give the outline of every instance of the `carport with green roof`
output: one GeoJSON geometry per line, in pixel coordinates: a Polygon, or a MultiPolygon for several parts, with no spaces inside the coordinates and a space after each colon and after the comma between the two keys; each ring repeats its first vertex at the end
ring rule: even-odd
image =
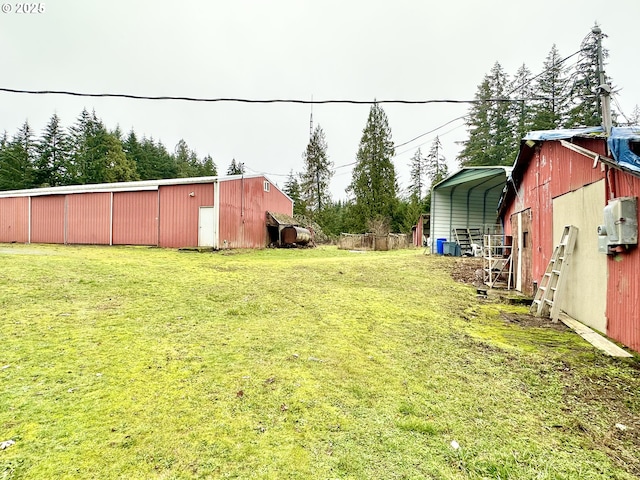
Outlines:
{"type": "Polygon", "coordinates": [[[433,186],[431,194],[431,225],[430,232],[431,240],[431,251],[436,254],[438,238],[448,242],[455,242],[454,229],[478,229],[484,233],[496,233],[496,226],[498,219],[497,209],[499,200],[512,168],[503,166],[486,166],[484,167],[465,167],[433,186]]]}

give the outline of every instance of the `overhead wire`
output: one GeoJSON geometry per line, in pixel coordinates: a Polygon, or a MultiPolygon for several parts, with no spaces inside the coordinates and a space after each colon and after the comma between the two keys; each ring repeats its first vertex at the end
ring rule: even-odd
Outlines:
{"type": "MultiPolygon", "coordinates": [[[[201,97],[179,96],[157,96],[114,93],[93,93],[62,90],[31,90],[0,87],[0,92],[39,95],[60,95],[97,98],[116,98],[157,101],[180,101],[214,103],[236,103],[265,104],[284,103],[308,105],[319,104],[350,104],[361,105],[384,104],[471,104],[480,102],[479,100],[441,99],[412,100],[400,99],[367,100],[339,99],[312,100],[275,98],[271,99],[255,99],[232,97],[201,97]]],[[[494,98],[483,101],[502,102],[517,101],[507,98],[494,98]]]]}

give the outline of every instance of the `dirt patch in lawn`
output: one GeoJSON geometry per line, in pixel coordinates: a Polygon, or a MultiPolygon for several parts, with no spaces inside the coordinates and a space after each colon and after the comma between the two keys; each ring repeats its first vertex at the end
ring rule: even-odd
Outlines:
{"type": "Polygon", "coordinates": [[[483,271],[482,258],[474,257],[464,257],[456,259],[456,260],[452,269],[451,274],[452,278],[457,281],[462,283],[471,284],[478,286],[483,283],[483,271]]]}
{"type": "Polygon", "coordinates": [[[552,322],[548,317],[538,317],[531,315],[506,312],[500,312],[500,318],[507,323],[514,324],[524,327],[548,328],[553,330],[562,331],[566,331],[570,329],[567,326],[561,322],[552,322]]]}

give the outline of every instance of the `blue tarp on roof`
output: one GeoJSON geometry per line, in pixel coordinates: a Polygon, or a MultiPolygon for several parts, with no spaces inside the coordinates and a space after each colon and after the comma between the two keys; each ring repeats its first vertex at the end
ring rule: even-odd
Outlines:
{"type": "Polygon", "coordinates": [[[530,131],[523,139],[524,140],[542,141],[553,140],[559,140],[571,138],[578,136],[583,136],[593,134],[601,134],[605,132],[602,127],[588,127],[584,128],[566,129],[530,131]]]}
{"type": "MultiPolygon", "coordinates": [[[[607,139],[609,149],[612,154],[614,159],[620,166],[636,172],[640,172],[640,157],[631,150],[630,145],[631,141],[640,143],[640,127],[637,126],[633,127],[612,127],[611,135],[607,139]]],[[[528,133],[522,140],[543,141],[569,139],[575,137],[595,135],[593,136],[601,136],[604,132],[603,127],[585,127],[587,128],[566,129],[534,131],[528,133]]]]}
{"type": "Polygon", "coordinates": [[[613,127],[611,135],[608,139],[608,146],[613,155],[614,159],[622,166],[634,171],[640,172],[640,157],[633,152],[630,147],[630,141],[640,142],[640,127],[613,127]]]}

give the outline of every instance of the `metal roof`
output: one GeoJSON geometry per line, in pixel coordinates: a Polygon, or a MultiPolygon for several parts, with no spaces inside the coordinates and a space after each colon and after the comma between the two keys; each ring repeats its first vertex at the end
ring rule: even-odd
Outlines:
{"type": "Polygon", "coordinates": [[[292,217],[286,214],[268,211],[267,213],[268,215],[267,222],[276,225],[290,225],[295,226],[300,224],[292,217]]]}
{"type": "Polygon", "coordinates": [[[482,184],[496,177],[502,177],[504,182],[514,167],[500,166],[484,166],[482,167],[465,167],[449,176],[434,186],[434,190],[464,185],[468,188],[473,188],[482,184]]]}
{"type": "Polygon", "coordinates": [[[284,194],[269,178],[261,174],[253,174],[249,175],[210,176],[152,180],[124,182],[59,186],[5,191],[0,191],[0,198],[7,197],[17,197],[51,195],[57,195],[87,193],[157,190],[159,186],[212,183],[216,183],[247,178],[264,178],[284,194]]]}

